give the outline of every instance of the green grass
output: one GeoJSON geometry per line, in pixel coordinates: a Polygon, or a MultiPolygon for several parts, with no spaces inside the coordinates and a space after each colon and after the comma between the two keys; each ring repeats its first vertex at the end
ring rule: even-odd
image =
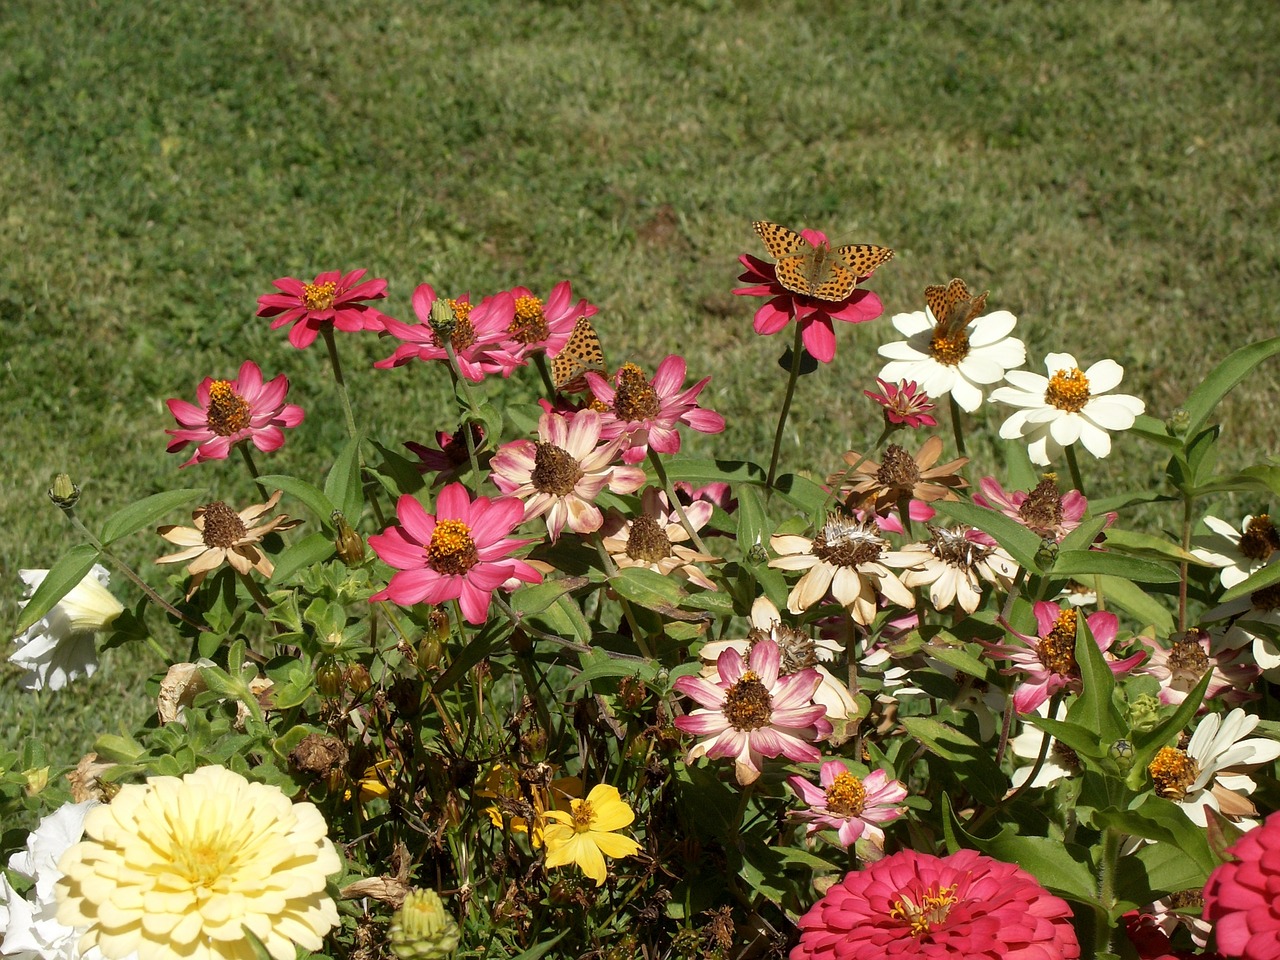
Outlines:
{"type": "MultiPolygon", "coordinates": [[[[0,583],[11,585],[0,619],[12,623],[18,566],[46,566],[74,541],[43,493],[55,471],[70,471],[86,490],[81,513],[91,525],[131,499],[186,483],[231,500],[252,495],[234,461],[183,471],[164,451],[167,396],[189,397],[203,375],[230,376],[246,357],[291,377],[309,420],[267,468],[319,477],[342,439],[341,419],[320,346],[299,354],[252,312],[274,277],[362,266],[392,282],[388,313],[410,319],[410,291],[424,280],[450,294],[526,285],[543,292],[563,277],[601,308],[598,326],[612,362],[633,358],[651,369],[668,351],[686,354],[692,375],[714,374],[703,401],[729,418],[722,437],[686,436],[689,450],[766,460],[785,375],[774,364],[787,339],[752,334],[753,302],[732,296],[739,252],[760,250],[748,224],[759,217],[895,247],[899,256],[871,281],[890,314],[922,308],[922,287],[959,275],[1017,316],[1035,368],[1050,350],[1117,359],[1155,417],[1168,416],[1208,365],[1249,340],[1275,335],[1280,266],[1275,54],[1280,8],[1269,4],[1187,2],[1055,3],[449,3],[238,3],[13,0],[0,27],[0,212],[3,444],[0,496],[0,583]]],[[[861,393],[880,366],[874,347],[893,337],[885,321],[841,331],[836,363],[801,382],[783,457],[791,467],[826,473],[847,447],[866,448],[880,421],[861,393]]],[[[440,370],[417,366],[382,374],[367,367],[392,348],[369,337],[344,337],[342,347],[363,420],[386,439],[423,439],[454,422],[440,370]]],[[[1273,451],[1280,378],[1265,370],[1224,404],[1226,466],[1241,466],[1273,451]]],[[[90,703],[77,696],[16,697],[13,674],[2,677],[11,731],[41,732],[90,703]]],[[[1133,440],[1096,471],[1113,487],[1154,483],[1159,458],[1133,440]]],[[[140,537],[128,546],[135,561],[156,555],[160,540],[140,537]]],[[[979,416],[978,455],[1000,416],[979,416]]],[[[83,748],[92,732],[77,726],[72,741],[83,748]]],[[[512,391],[532,396],[532,378],[512,391]]]]}

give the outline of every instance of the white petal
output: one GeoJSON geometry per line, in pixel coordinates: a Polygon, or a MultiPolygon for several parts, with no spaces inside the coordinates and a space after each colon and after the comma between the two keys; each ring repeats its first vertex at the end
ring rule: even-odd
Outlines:
{"type": "Polygon", "coordinates": [[[1123,367],[1113,360],[1105,359],[1095,363],[1084,372],[1089,384],[1090,393],[1095,395],[1105,393],[1119,385],[1123,377],[1123,367]]]}

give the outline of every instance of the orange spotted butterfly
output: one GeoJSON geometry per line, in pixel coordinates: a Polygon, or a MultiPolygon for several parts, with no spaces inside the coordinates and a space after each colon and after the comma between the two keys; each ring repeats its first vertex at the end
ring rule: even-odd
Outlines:
{"type": "Polygon", "coordinates": [[[777,280],[786,289],[794,293],[830,301],[840,301],[848,298],[861,280],[893,257],[893,249],[869,244],[848,245],[832,248],[828,242],[815,246],[798,233],[773,222],[755,221],[753,227],[774,259],[777,280]]]}
{"type": "Polygon", "coordinates": [[[935,321],[935,336],[953,336],[961,332],[984,308],[989,291],[974,296],[969,293],[963,280],[954,277],[947,285],[930,285],[925,288],[925,299],[935,321]]]}
{"type": "Polygon", "coordinates": [[[582,392],[588,388],[583,374],[593,371],[605,374],[606,368],[602,348],[597,334],[590,320],[585,316],[579,318],[570,337],[563,348],[551,361],[553,386],[557,392],[568,393],[582,392]]]}

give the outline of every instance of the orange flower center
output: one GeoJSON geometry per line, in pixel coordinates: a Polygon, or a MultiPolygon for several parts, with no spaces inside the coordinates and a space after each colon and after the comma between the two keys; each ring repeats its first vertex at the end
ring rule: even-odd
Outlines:
{"type": "Polygon", "coordinates": [[[856,817],[862,813],[865,805],[866,791],[861,779],[848,772],[843,772],[838,774],[826,791],[826,803],[828,811],[838,817],[856,817]]]}
{"type": "Polygon", "coordinates": [[[212,548],[228,549],[237,544],[247,534],[247,528],[236,511],[222,501],[215,501],[204,506],[202,515],[203,521],[202,539],[206,545],[212,548]]]}
{"type": "Polygon", "coordinates": [[[967,335],[966,328],[962,327],[958,332],[948,335],[944,332],[935,332],[930,343],[930,355],[941,364],[949,366],[955,366],[967,356],[970,350],[970,343],[967,335]]]}
{"type": "Polygon", "coordinates": [[[524,344],[538,343],[546,340],[549,334],[549,329],[543,309],[543,303],[540,298],[533,296],[516,297],[514,318],[508,328],[508,332],[515,341],[524,344]]]}
{"type": "Polygon", "coordinates": [[[656,416],[660,410],[660,402],[654,389],[638,366],[632,363],[625,363],[619,369],[617,375],[614,408],[615,413],[618,418],[625,421],[641,421],[656,416]]]}
{"type": "Polygon", "coordinates": [[[957,903],[956,886],[940,887],[933,885],[919,899],[919,903],[915,902],[910,895],[904,895],[895,901],[890,913],[891,918],[907,923],[913,936],[921,938],[927,935],[934,926],[942,924],[947,919],[950,909],[957,903]]]}
{"type": "Polygon", "coordinates": [[[1268,514],[1261,514],[1251,518],[1241,537],[1239,544],[1240,552],[1247,558],[1253,561],[1266,561],[1272,553],[1280,549],[1280,535],[1268,514]]]}
{"type": "Polygon", "coordinates": [[[579,833],[589,831],[592,827],[595,814],[590,803],[586,799],[572,801],[571,805],[574,830],[579,833]]]}
{"type": "Polygon", "coordinates": [[[725,718],[735,729],[747,731],[758,729],[768,726],[772,719],[772,701],[771,696],[757,674],[750,670],[746,670],[738,682],[732,685],[726,693],[722,711],[725,718]]]}
{"type": "Polygon", "coordinates": [[[1084,407],[1090,398],[1089,383],[1083,372],[1076,368],[1070,370],[1060,369],[1050,378],[1044,397],[1046,403],[1066,412],[1078,412],[1084,407]]]}
{"type": "Polygon", "coordinates": [[[468,525],[456,519],[446,519],[437,522],[426,550],[428,564],[437,572],[448,575],[463,575],[479,561],[476,548],[468,525]]]}
{"type": "Polygon", "coordinates": [[[1182,800],[1200,772],[1198,764],[1182,750],[1171,747],[1162,747],[1147,768],[1152,777],[1158,796],[1177,801],[1182,800]]]}
{"type": "Polygon", "coordinates": [[[232,388],[230,382],[223,380],[215,380],[210,387],[210,398],[207,419],[208,425],[213,432],[220,436],[231,436],[248,427],[251,422],[251,409],[249,403],[232,388]]]}
{"type": "MultiPolygon", "coordinates": [[[[455,323],[449,338],[455,352],[460,353],[475,343],[476,337],[474,327],[469,317],[472,307],[470,303],[450,298],[447,302],[454,314],[455,323]]],[[[439,334],[433,330],[432,337],[434,345],[438,347],[443,346],[439,334]]]]}
{"type": "Polygon", "coordinates": [[[308,283],[304,285],[302,300],[308,310],[317,311],[330,309],[333,304],[337,290],[337,284],[331,281],[320,284],[308,283]]]}
{"type": "Polygon", "coordinates": [[[1041,639],[1038,646],[1039,659],[1046,668],[1061,676],[1073,676],[1077,671],[1077,664],[1075,656],[1075,641],[1077,629],[1077,612],[1074,608],[1061,611],[1048,635],[1041,639]]]}

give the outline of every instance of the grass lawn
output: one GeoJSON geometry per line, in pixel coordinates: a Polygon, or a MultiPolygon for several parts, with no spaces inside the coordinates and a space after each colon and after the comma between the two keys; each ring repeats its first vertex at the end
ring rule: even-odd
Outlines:
{"type": "MultiPolygon", "coordinates": [[[[392,282],[386,312],[411,320],[410,293],[422,281],[451,296],[525,285],[543,293],[562,278],[601,309],[596,323],[612,364],[632,358],[650,370],[670,351],[686,355],[692,376],[714,375],[701,400],[729,419],[723,436],[686,435],[687,450],[766,462],[785,375],[774,363],[790,337],[758,338],[750,328],[755,302],[732,296],[740,252],[761,253],[752,219],[819,228],[838,240],[892,245],[898,256],[871,281],[890,314],[923,309],[922,288],[958,275],[1018,317],[1034,370],[1049,351],[1072,351],[1083,365],[1112,356],[1155,417],[1167,417],[1207,366],[1248,341],[1275,335],[1280,283],[1279,5],[1233,2],[930,3],[514,2],[234,3],[11,0],[0,23],[0,237],[4,431],[0,435],[0,620],[15,620],[19,567],[46,567],[76,540],[43,494],[54,472],[69,471],[86,491],[79,512],[91,526],[134,498],[183,485],[247,503],[254,491],[235,461],[184,470],[165,451],[166,397],[190,397],[204,375],[231,377],[245,358],[290,376],[308,421],[265,468],[319,478],[340,444],[344,426],[321,345],[298,353],[253,310],[273,278],[361,267],[392,282]]],[[[820,475],[878,435],[880,415],[861,395],[881,365],[874,348],[895,337],[887,321],[840,329],[836,362],[801,381],[782,459],[820,475]]],[[[8,743],[36,733],[75,751],[146,705],[125,693],[163,664],[120,657],[75,693],[20,696],[13,669],[0,674],[8,743]]],[[[417,365],[383,373],[368,367],[393,347],[368,334],[341,340],[360,419],[384,440],[425,440],[455,423],[443,370],[417,365]]],[[[1280,382],[1273,365],[1223,405],[1226,468],[1275,453],[1280,382]]],[[[1101,493],[1156,484],[1164,460],[1135,440],[1118,440],[1116,455],[1091,470],[1101,493]]],[[[971,453],[987,461],[1003,411],[981,413],[971,453]]],[[[160,554],[160,539],[139,535],[125,551],[137,563],[160,554]]],[[[530,399],[539,385],[529,375],[489,391],[530,399]]]]}

